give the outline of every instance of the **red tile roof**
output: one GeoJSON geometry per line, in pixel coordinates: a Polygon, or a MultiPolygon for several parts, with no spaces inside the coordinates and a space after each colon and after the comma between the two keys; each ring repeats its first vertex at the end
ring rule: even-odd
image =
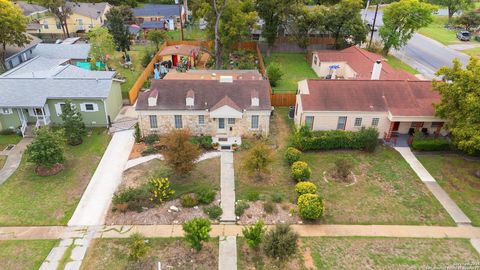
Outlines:
{"type": "Polygon", "coordinates": [[[432,85],[431,81],[382,80],[381,80],[307,80],[307,84],[309,89],[309,94],[301,94],[301,98],[302,106],[304,111],[344,111],[381,112],[379,111],[389,112],[394,116],[434,116],[435,112],[433,104],[440,102],[440,95],[436,92],[432,90],[432,85]]]}
{"type": "Polygon", "coordinates": [[[402,70],[395,70],[386,62],[384,57],[380,55],[362,49],[355,46],[353,46],[339,51],[335,50],[321,50],[313,53],[317,55],[320,61],[331,62],[346,62],[358,75],[357,79],[371,79],[371,75],[374,63],[378,60],[382,60],[382,71],[380,77],[381,80],[418,80],[415,76],[402,70]]]}

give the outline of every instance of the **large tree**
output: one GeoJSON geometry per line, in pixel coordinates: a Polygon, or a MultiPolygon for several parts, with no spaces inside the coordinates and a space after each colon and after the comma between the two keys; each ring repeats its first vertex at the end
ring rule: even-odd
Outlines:
{"type": "Polygon", "coordinates": [[[448,11],[448,17],[450,21],[451,19],[455,13],[462,10],[467,9],[473,6],[473,0],[431,0],[430,2],[433,4],[441,6],[447,7],[448,11]]]}
{"type": "Polygon", "coordinates": [[[384,45],[383,52],[386,56],[392,47],[397,49],[406,44],[411,38],[415,32],[417,30],[428,25],[433,21],[432,12],[436,10],[436,6],[417,0],[399,0],[401,1],[390,4],[385,8],[383,16],[383,26],[379,29],[379,33],[382,39],[384,45]]]}
{"type": "Polygon", "coordinates": [[[480,154],[480,64],[477,58],[472,57],[464,70],[458,58],[454,60],[453,67],[443,67],[438,70],[436,74],[442,78],[440,81],[433,81],[433,88],[441,94],[441,102],[436,105],[436,114],[440,117],[447,120],[447,128],[451,131],[454,144],[461,150],[471,154],[480,154]]]}
{"type": "Polygon", "coordinates": [[[112,35],[114,39],[115,43],[120,50],[124,52],[130,50],[131,41],[129,32],[128,27],[129,24],[133,23],[134,20],[133,13],[130,7],[126,6],[120,6],[118,7],[112,7],[106,14],[107,22],[108,20],[109,30],[112,35]]]}
{"type": "Polygon", "coordinates": [[[460,17],[457,18],[455,22],[458,24],[462,25],[465,29],[467,31],[469,31],[476,28],[480,25],[480,14],[474,11],[470,11],[470,12],[463,13],[460,17]]]}
{"type": "Polygon", "coordinates": [[[114,40],[112,36],[108,31],[108,29],[101,27],[102,28],[97,28],[90,30],[87,34],[88,41],[91,45],[90,53],[90,57],[92,57],[105,63],[107,59],[107,55],[114,53],[115,49],[115,45],[114,40]]]}
{"type": "Polygon", "coordinates": [[[21,10],[14,6],[13,3],[7,0],[0,0],[0,42],[1,46],[0,61],[0,65],[6,69],[5,65],[6,51],[6,45],[22,46],[29,42],[29,38],[25,35],[28,19],[23,15],[21,10]]]}
{"type": "Polygon", "coordinates": [[[45,7],[49,9],[52,14],[58,19],[61,25],[63,33],[68,37],[70,37],[70,36],[67,23],[67,19],[72,13],[72,11],[65,0],[40,0],[40,4],[45,7]]]}
{"type": "Polygon", "coordinates": [[[342,48],[347,46],[364,42],[368,33],[368,29],[361,17],[360,12],[363,6],[362,0],[343,0],[336,5],[329,8],[326,18],[325,27],[333,36],[335,39],[335,44],[336,48],[342,48]]]}
{"type": "Polygon", "coordinates": [[[316,32],[323,32],[326,18],[328,11],[326,7],[322,6],[308,7],[303,5],[299,5],[292,12],[289,21],[288,26],[288,30],[292,38],[297,44],[300,48],[305,49],[309,46],[309,39],[310,35],[316,32]]]}

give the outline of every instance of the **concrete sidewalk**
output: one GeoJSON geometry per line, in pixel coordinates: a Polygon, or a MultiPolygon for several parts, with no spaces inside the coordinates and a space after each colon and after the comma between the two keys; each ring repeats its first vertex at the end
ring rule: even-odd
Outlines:
{"type": "Polygon", "coordinates": [[[236,270],[237,268],[237,253],[236,236],[228,236],[224,237],[222,236],[219,240],[219,265],[218,269],[221,270],[236,270]]]}
{"type": "Polygon", "coordinates": [[[421,180],[427,187],[441,204],[457,224],[471,224],[471,221],[463,212],[457,205],[441,187],[431,175],[424,167],[416,157],[411,151],[409,147],[394,147],[394,149],[398,151],[411,167],[421,180]]]}
{"type": "Polygon", "coordinates": [[[94,174],[81,199],[72,217],[68,223],[69,226],[94,226],[102,225],[107,211],[113,195],[122,179],[122,175],[134,142],[133,130],[126,130],[128,131],[115,132],[94,174]]]}
{"type": "Polygon", "coordinates": [[[19,142],[17,143],[13,149],[8,152],[7,158],[3,168],[0,168],[0,185],[4,183],[15,171],[18,167],[22,159],[23,154],[27,147],[32,141],[32,138],[24,138],[19,142]]]}
{"type": "Polygon", "coordinates": [[[221,206],[223,213],[220,219],[221,222],[236,222],[235,207],[235,184],[234,173],[233,156],[233,152],[229,151],[224,151],[226,152],[221,152],[221,206]]]}

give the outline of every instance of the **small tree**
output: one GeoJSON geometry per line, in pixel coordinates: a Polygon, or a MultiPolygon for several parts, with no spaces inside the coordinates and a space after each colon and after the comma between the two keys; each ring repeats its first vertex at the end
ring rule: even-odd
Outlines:
{"type": "Polygon", "coordinates": [[[175,194],[175,191],[170,188],[170,183],[168,178],[155,178],[153,177],[149,179],[149,183],[151,188],[150,190],[152,194],[151,200],[158,204],[160,204],[175,194]]]}
{"type": "Polygon", "coordinates": [[[164,42],[168,37],[166,33],[166,31],[160,30],[152,30],[148,32],[148,40],[149,40],[154,43],[156,47],[156,51],[158,52],[160,44],[164,42]]]}
{"type": "Polygon", "coordinates": [[[195,167],[195,162],[200,155],[200,151],[197,145],[192,144],[190,141],[190,134],[188,130],[180,129],[176,129],[167,134],[165,142],[166,148],[164,152],[164,156],[167,163],[176,173],[183,175],[187,174],[192,171],[195,167]]]}
{"type": "Polygon", "coordinates": [[[148,244],[148,240],[145,239],[142,235],[138,233],[134,233],[129,237],[129,241],[128,248],[129,254],[128,254],[130,259],[135,261],[139,261],[141,258],[145,257],[150,249],[150,247],[148,244]]]}
{"type": "Polygon", "coordinates": [[[281,79],[283,75],[283,73],[280,68],[280,66],[276,63],[270,63],[267,68],[267,75],[271,86],[274,87],[277,85],[277,84],[281,79]]]}
{"type": "Polygon", "coordinates": [[[64,155],[65,137],[63,129],[61,130],[54,131],[46,127],[41,127],[35,131],[35,136],[31,144],[27,146],[26,153],[27,157],[29,161],[35,163],[39,167],[47,168],[51,168],[55,165],[64,161],[64,155]]]}
{"type": "Polygon", "coordinates": [[[298,248],[297,242],[299,237],[298,234],[293,231],[288,224],[277,224],[275,228],[267,232],[263,240],[263,248],[266,255],[273,258],[283,260],[293,255],[297,252],[298,248]]]}
{"type": "Polygon", "coordinates": [[[258,220],[254,225],[247,227],[242,228],[242,232],[244,236],[246,241],[250,248],[256,249],[259,247],[266,232],[266,229],[263,220],[258,220]]]}
{"type": "Polygon", "coordinates": [[[352,160],[346,158],[342,158],[335,161],[335,171],[337,175],[337,176],[344,180],[347,180],[349,175],[350,175],[354,165],[353,164],[352,160]]]}
{"type": "Polygon", "coordinates": [[[182,225],[183,230],[185,234],[185,238],[191,245],[196,251],[200,251],[202,248],[202,242],[207,242],[210,238],[209,233],[211,230],[211,224],[209,220],[205,218],[193,218],[182,225]]]}
{"type": "Polygon", "coordinates": [[[464,26],[464,27],[466,31],[470,31],[473,29],[477,28],[480,24],[480,16],[477,12],[473,11],[463,13],[460,17],[457,18],[456,23],[461,25],[464,26]]]}
{"type": "Polygon", "coordinates": [[[63,122],[62,126],[64,129],[67,142],[70,145],[78,145],[82,143],[82,136],[86,135],[86,130],[85,125],[83,121],[82,116],[78,110],[73,106],[70,100],[66,100],[64,106],[62,106],[62,112],[61,117],[63,122]]]}
{"type": "Polygon", "coordinates": [[[115,45],[114,40],[112,36],[106,28],[101,27],[99,28],[95,28],[89,31],[87,35],[88,40],[91,45],[90,53],[90,57],[93,57],[105,63],[109,54],[113,54],[115,50],[115,45]]]}
{"type": "Polygon", "coordinates": [[[141,134],[140,128],[138,123],[139,122],[135,123],[134,128],[134,135],[135,143],[140,143],[142,139],[141,134]]]}
{"type": "Polygon", "coordinates": [[[273,153],[272,149],[267,146],[266,144],[262,143],[258,143],[250,149],[244,162],[244,166],[250,173],[254,173],[257,178],[261,178],[261,174],[268,171],[268,167],[273,161],[273,153]]]}

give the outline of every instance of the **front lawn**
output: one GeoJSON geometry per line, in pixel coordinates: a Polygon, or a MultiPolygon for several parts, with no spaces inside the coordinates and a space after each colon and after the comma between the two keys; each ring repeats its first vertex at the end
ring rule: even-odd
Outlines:
{"type": "Polygon", "coordinates": [[[458,155],[419,155],[417,157],[420,161],[449,195],[457,204],[462,210],[471,220],[473,225],[480,226],[480,181],[474,174],[475,170],[480,169],[480,161],[469,161],[458,155]]]}
{"type": "Polygon", "coordinates": [[[205,244],[200,252],[193,251],[188,243],[184,240],[180,238],[149,238],[148,241],[150,248],[146,256],[137,263],[129,259],[128,247],[129,239],[97,239],[93,241],[82,264],[81,269],[87,270],[94,269],[110,270],[125,269],[157,269],[157,263],[160,262],[162,269],[218,269],[218,238],[213,238],[205,244]]]}
{"type": "Polygon", "coordinates": [[[27,270],[29,269],[34,270],[39,269],[42,263],[49,253],[52,248],[57,244],[58,240],[2,240],[0,243],[0,269],[19,270],[27,270]]]}
{"type": "Polygon", "coordinates": [[[311,78],[313,79],[318,77],[306,60],[304,53],[280,53],[272,52],[270,57],[266,57],[264,54],[264,58],[266,67],[268,67],[268,64],[273,62],[279,64],[280,67],[283,73],[282,79],[278,82],[277,86],[273,87],[273,91],[277,93],[286,92],[295,93],[298,87],[297,85],[298,81],[311,78]]]}
{"type": "MultiPolygon", "coordinates": [[[[195,40],[204,41],[208,40],[207,34],[206,30],[200,30],[197,24],[193,26],[191,26],[184,28],[184,40],[195,40]]],[[[168,31],[167,34],[170,40],[181,40],[181,31],[179,30],[175,30],[173,31],[168,31]]]]}
{"type": "Polygon", "coordinates": [[[392,55],[389,55],[385,58],[387,59],[387,63],[393,68],[397,70],[403,70],[414,75],[419,73],[417,70],[392,55]]]}
{"type": "Polygon", "coordinates": [[[34,169],[34,164],[27,162],[25,155],[17,171],[0,187],[0,225],[4,226],[55,225],[65,225],[73,213],[109,142],[110,138],[105,129],[94,129],[84,139],[84,143],[76,147],[67,146],[65,156],[65,169],[56,175],[48,177],[42,177],[35,174],[34,169]]]}
{"type": "Polygon", "coordinates": [[[399,153],[390,147],[379,146],[375,153],[370,153],[359,151],[326,151],[305,153],[301,159],[308,163],[312,170],[311,180],[318,185],[320,194],[324,199],[326,209],[322,222],[334,224],[392,224],[405,225],[410,224],[445,225],[455,225],[448,214],[417,176],[399,153]],[[336,159],[345,158],[349,159],[354,163],[353,172],[356,178],[356,182],[352,181],[347,183],[340,180],[333,179],[329,176],[334,169],[336,159]]]}
{"type": "Polygon", "coordinates": [[[22,138],[21,136],[17,135],[0,135],[0,151],[3,151],[8,145],[13,144],[17,144],[22,138]]]}
{"type": "Polygon", "coordinates": [[[461,51],[467,54],[472,57],[475,57],[480,58],[480,47],[476,47],[476,48],[469,49],[461,51]]]}
{"type": "Polygon", "coordinates": [[[316,269],[448,269],[450,266],[453,269],[462,269],[462,265],[467,269],[472,265],[474,269],[480,262],[480,257],[474,249],[467,239],[452,239],[386,238],[346,237],[316,237],[314,238],[302,238],[303,247],[305,256],[311,258],[316,269]]]}
{"type": "Polygon", "coordinates": [[[461,42],[456,38],[456,31],[448,29],[444,27],[448,20],[448,16],[433,16],[434,20],[429,26],[419,29],[418,33],[428,37],[437,41],[445,45],[449,45],[459,43],[461,42]]]}

